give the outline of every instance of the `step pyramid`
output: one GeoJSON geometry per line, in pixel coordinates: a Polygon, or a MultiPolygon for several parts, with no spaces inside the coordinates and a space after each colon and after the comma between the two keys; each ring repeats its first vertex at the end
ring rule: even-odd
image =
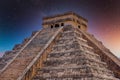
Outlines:
{"type": "Polygon", "coordinates": [[[43,18],[43,29],[34,33],[33,33],[31,37],[27,39],[25,39],[23,43],[14,47],[12,51],[6,52],[6,53],[0,61],[0,80],[120,80],[120,60],[115,56],[111,53],[109,49],[105,48],[103,44],[99,41],[92,35],[87,32],[87,20],[73,12],[69,12],[67,13],[54,16],[48,17],[43,18]]]}

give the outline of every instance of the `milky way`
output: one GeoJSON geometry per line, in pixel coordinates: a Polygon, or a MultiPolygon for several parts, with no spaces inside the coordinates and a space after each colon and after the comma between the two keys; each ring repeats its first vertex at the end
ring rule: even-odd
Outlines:
{"type": "Polygon", "coordinates": [[[22,42],[24,38],[29,37],[32,32],[33,31],[38,30],[42,28],[41,24],[42,22],[42,17],[46,16],[55,15],[53,14],[63,13],[69,11],[73,11],[84,17],[88,19],[89,22],[88,27],[89,27],[88,31],[93,34],[101,41],[103,42],[103,44],[118,56],[120,56],[120,36],[119,38],[120,32],[120,0],[1,0],[0,3],[0,53],[2,53],[6,51],[7,50],[11,50],[15,44],[17,44],[22,42]]]}

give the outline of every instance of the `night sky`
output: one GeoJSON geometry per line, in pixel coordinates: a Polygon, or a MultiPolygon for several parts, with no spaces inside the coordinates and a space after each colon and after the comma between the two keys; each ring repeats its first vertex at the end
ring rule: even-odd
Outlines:
{"type": "Polygon", "coordinates": [[[42,22],[42,17],[48,16],[51,15],[63,13],[68,11],[72,11],[88,19],[89,23],[88,24],[88,32],[92,33],[98,40],[102,41],[104,45],[112,51],[116,56],[120,57],[120,0],[0,0],[0,54],[2,54],[7,50],[11,50],[15,44],[21,43],[24,39],[25,38],[30,36],[32,32],[38,30],[42,28],[41,24],[42,22]]]}

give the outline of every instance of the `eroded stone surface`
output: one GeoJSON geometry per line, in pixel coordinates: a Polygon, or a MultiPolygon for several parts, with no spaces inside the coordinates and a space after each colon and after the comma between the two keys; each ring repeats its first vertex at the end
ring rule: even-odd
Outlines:
{"type": "Polygon", "coordinates": [[[51,53],[49,54],[46,62],[44,62],[44,67],[42,69],[38,69],[37,73],[33,80],[120,80],[116,78],[115,78],[113,73],[110,69],[109,71],[107,64],[101,60],[100,56],[94,52],[94,48],[92,46],[88,45],[88,41],[82,36],[83,34],[77,31],[75,30],[77,29],[70,27],[72,26],[67,26],[69,27],[67,31],[67,28],[66,31],[63,32],[61,37],[57,42],[56,40],[56,45],[54,45],[54,46],[51,53]]]}
{"type": "MultiPolygon", "coordinates": [[[[47,42],[50,40],[51,36],[55,35],[53,34],[58,30],[54,29],[53,30],[47,29],[43,29],[43,30],[39,32],[37,36],[21,51],[12,63],[10,63],[6,69],[1,73],[3,74],[0,74],[0,80],[2,79],[3,80],[8,80],[6,79],[12,80],[16,80],[22,73],[26,67],[36,56],[47,42]]],[[[10,52],[8,52],[3,56],[6,56],[2,58],[4,59],[0,61],[3,63],[0,63],[4,66],[1,66],[1,71],[3,67],[12,60],[17,53],[13,53],[11,50],[10,52]],[[5,62],[6,64],[4,64],[5,62]]],[[[18,49],[19,45],[17,45],[14,49],[14,50],[18,50],[19,51],[18,49]]],[[[28,41],[28,39],[26,43],[26,40],[22,43],[26,44],[28,41]]]]}

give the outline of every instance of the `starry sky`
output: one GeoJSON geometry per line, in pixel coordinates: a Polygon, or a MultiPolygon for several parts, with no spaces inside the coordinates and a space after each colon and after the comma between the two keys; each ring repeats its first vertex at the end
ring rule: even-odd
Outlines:
{"type": "Polygon", "coordinates": [[[24,39],[25,38],[30,36],[33,30],[34,31],[39,30],[43,27],[41,25],[42,21],[42,17],[63,13],[69,11],[73,11],[89,20],[88,27],[88,32],[92,33],[98,40],[102,41],[104,45],[112,51],[116,56],[120,57],[120,0],[0,0],[0,55],[1,55],[7,50],[12,50],[12,49],[16,43],[17,44],[21,43],[24,39]]]}

